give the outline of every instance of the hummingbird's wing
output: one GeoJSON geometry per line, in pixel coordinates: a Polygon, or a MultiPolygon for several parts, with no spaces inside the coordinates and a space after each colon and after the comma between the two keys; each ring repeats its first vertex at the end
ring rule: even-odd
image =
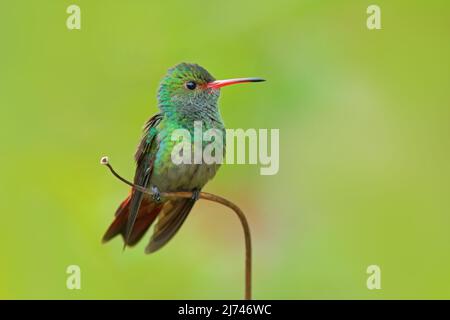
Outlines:
{"type": "MultiPolygon", "coordinates": [[[[143,136],[135,155],[135,158],[137,166],[134,180],[134,184],[147,188],[152,174],[154,162],[158,148],[157,134],[158,132],[157,127],[163,117],[161,114],[156,114],[146,123],[143,136]]],[[[136,190],[133,190],[130,198],[129,211],[125,234],[126,234],[125,240],[125,244],[128,244],[137,218],[144,194],[136,190]]]]}
{"type": "Polygon", "coordinates": [[[158,216],[158,221],[155,227],[150,241],[145,250],[146,253],[151,253],[156,251],[165,245],[175,235],[182,225],[196,201],[195,199],[171,199],[166,202],[158,216]]]}

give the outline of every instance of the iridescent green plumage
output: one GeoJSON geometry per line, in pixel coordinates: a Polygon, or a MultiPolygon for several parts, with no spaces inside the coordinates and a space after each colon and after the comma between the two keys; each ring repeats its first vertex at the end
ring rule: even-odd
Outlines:
{"type": "Polygon", "coordinates": [[[218,130],[224,134],[225,129],[217,104],[220,93],[220,87],[236,83],[262,81],[262,79],[251,78],[216,81],[205,69],[195,64],[182,63],[169,70],[161,82],[158,93],[158,105],[160,113],[152,117],[145,126],[143,136],[136,153],[135,158],[137,166],[135,176],[134,183],[153,190],[156,196],[152,197],[132,189],[129,197],[121,204],[116,213],[116,217],[102,240],[107,241],[118,234],[122,234],[126,246],[131,246],[137,243],[156,219],[158,220],[149,244],[146,249],[147,253],[156,251],[169,241],[175,234],[181,226],[195,203],[196,199],[158,199],[158,192],[186,191],[199,192],[208,181],[213,178],[221,163],[208,164],[204,163],[175,164],[171,157],[173,148],[178,142],[171,137],[176,129],[187,129],[194,138],[194,122],[201,123],[204,130],[213,129],[218,130]]]}

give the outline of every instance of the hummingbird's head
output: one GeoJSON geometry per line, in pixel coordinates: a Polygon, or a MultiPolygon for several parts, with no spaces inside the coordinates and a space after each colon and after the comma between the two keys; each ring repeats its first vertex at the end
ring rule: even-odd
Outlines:
{"type": "Polygon", "coordinates": [[[164,112],[173,114],[190,115],[197,112],[207,112],[205,113],[217,112],[217,101],[219,97],[221,87],[233,84],[249,82],[259,82],[265,80],[258,78],[246,78],[223,80],[217,80],[204,68],[196,64],[185,63],[181,63],[168,70],[167,74],[163,79],[160,84],[158,95],[159,108],[164,112]]]}

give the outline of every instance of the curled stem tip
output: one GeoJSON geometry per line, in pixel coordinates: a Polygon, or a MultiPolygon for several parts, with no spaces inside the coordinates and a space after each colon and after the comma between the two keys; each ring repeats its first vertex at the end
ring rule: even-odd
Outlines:
{"type": "Polygon", "coordinates": [[[107,156],[103,156],[100,160],[100,164],[105,165],[109,164],[109,158],[107,156]]]}

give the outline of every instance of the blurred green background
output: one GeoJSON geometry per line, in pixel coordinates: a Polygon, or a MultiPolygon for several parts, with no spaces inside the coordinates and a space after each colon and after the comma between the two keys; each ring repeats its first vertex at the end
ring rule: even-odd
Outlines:
{"type": "Polygon", "coordinates": [[[369,31],[366,27],[366,9],[373,1],[234,1],[51,1],[3,1],[0,5],[0,108],[2,152],[0,158],[0,299],[29,298],[221,299],[243,298],[243,235],[237,218],[227,209],[213,203],[199,202],[174,240],[155,255],[144,255],[145,241],[123,253],[119,238],[104,246],[99,241],[128,189],[99,164],[100,157],[107,154],[117,170],[130,179],[134,173],[133,155],[145,120],[156,112],[156,88],[168,68],[182,61],[196,62],[207,68],[216,78],[259,76],[269,80],[263,84],[223,88],[220,107],[228,128],[280,128],[280,172],[274,176],[261,176],[257,165],[225,165],[204,191],[217,193],[239,204],[248,216],[252,229],[254,250],[254,299],[363,298],[450,298],[450,171],[449,166],[450,4],[446,1],[375,1],[382,9],[382,30],[369,31]],[[66,268],[73,263],[81,267],[82,290],[66,289],[66,268]],[[366,289],[366,267],[372,264],[381,266],[381,290],[366,289]],[[67,7],[73,3],[81,7],[81,30],[66,29],[67,7]]]}

